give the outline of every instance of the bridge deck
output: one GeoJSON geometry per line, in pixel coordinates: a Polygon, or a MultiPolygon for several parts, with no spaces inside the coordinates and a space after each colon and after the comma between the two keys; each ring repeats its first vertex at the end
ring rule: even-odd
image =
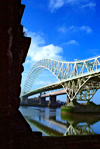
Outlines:
{"type": "Polygon", "coordinates": [[[23,97],[30,96],[40,93],[47,91],[49,91],[57,89],[63,88],[62,85],[64,83],[69,81],[76,80],[79,78],[86,77],[91,77],[91,81],[93,79],[94,81],[94,79],[98,81],[99,80],[100,81],[99,77],[100,75],[100,69],[86,73],[82,74],[83,75],[78,75],[74,77],[62,80],[63,81],[56,82],[52,84],[45,86],[39,88],[24,94],[20,97],[23,97]]]}

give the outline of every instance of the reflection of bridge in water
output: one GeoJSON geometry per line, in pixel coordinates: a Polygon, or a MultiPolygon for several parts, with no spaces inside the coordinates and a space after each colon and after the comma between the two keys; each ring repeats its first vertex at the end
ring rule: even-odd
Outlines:
{"type": "Polygon", "coordinates": [[[90,126],[91,125],[86,124],[88,125],[78,125],[75,127],[72,126],[74,125],[70,125],[66,131],[64,135],[64,136],[71,135],[88,135],[95,134],[90,126]]]}
{"type": "Polygon", "coordinates": [[[39,115],[39,121],[36,120],[32,118],[25,117],[25,118],[29,124],[36,128],[38,130],[44,133],[45,135],[50,136],[59,136],[76,135],[91,135],[95,134],[92,128],[92,125],[99,121],[100,119],[100,118],[95,115],[91,115],[91,118],[90,115],[74,115],[74,118],[71,114],[68,118],[67,116],[65,117],[62,116],[62,119],[68,121],[65,123],[61,122],[57,120],[56,121],[56,116],[51,116],[47,118],[44,116],[39,115]],[[44,119],[42,120],[48,122],[48,125],[47,126],[42,123],[41,124],[41,119],[44,119]],[[56,126],[54,127],[58,127],[57,129],[51,128],[50,129],[49,124],[52,124],[56,126]],[[63,128],[64,132],[61,131],[61,128],[63,128]]]}

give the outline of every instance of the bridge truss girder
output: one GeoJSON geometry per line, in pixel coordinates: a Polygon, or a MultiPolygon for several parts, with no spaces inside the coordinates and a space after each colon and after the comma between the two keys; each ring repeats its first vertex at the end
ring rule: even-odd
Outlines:
{"type": "Polygon", "coordinates": [[[71,80],[67,82],[62,84],[63,88],[64,87],[68,97],[69,97],[70,101],[73,101],[71,100],[76,99],[80,101],[88,101],[93,97],[96,92],[100,87],[100,80],[98,75],[95,80],[95,77],[88,76],[88,77],[79,78],[77,79],[71,80]]]}
{"type": "Polygon", "coordinates": [[[68,96],[71,101],[75,99],[75,98],[78,100],[90,100],[93,96],[100,86],[99,82],[93,79],[97,71],[98,76],[100,73],[100,56],[98,57],[86,60],[81,61],[69,62],[62,61],[49,59],[43,59],[37,62],[31,69],[29,73],[25,82],[25,84],[22,93],[21,97],[22,96],[26,93],[30,91],[33,84],[36,78],[43,70],[47,69],[53,73],[53,76],[54,74],[60,83],[61,80],[61,82],[63,81],[64,83],[61,83],[62,86],[65,90],[68,96]],[[64,82],[63,79],[64,80],[66,81],[64,82]]]}

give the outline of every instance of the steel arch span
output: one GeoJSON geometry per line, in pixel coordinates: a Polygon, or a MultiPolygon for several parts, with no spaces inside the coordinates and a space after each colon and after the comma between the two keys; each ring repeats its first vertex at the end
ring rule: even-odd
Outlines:
{"type": "Polygon", "coordinates": [[[30,91],[33,84],[36,78],[43,70],[47,69],[53,73],[53,75],[55,75],[59,82],[61,82],[62,87],[64,88],[68,96],[71,101],[76,98],[78,100],[90,100],[93,96],[97,90],[99,87],[100,89],[100,81],[99,77],[100,73],[100,56],[86,60],[76,60],[73,62],[62,61],[50,59],[43,59],[34,64],[29,73],[26,79],[24,87],[22,91],[22,96],[30,91]]]}

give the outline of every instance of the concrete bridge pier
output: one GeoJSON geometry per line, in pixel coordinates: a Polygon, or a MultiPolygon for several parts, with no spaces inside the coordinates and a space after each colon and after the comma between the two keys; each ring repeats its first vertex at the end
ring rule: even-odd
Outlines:
{"type": "Polygon", "coordinates": [[[56,107],[56,95],[53,95],[49,97],[49,107],[56,107]]]}
{"type": "Polygon", "coordinates": [[[71,102],[70,101],[70,100],[67,94],[67,103],[71,102]]]}
{"type": "Polygon", "coordinates": [[[40,102],[40,104],[46,104],[46,97],[41,97],[40,102]]]}
{"type": "Polygon", "coordinates": [[[28,97],[22,97],[21,100],[21,104],[27,104],[28,102],[27,103],[28,97]]]}
{"type": "Polygon", "coordinates": [[[56,116],[49,116],[49,120],[56,120],[56,116]]]}

